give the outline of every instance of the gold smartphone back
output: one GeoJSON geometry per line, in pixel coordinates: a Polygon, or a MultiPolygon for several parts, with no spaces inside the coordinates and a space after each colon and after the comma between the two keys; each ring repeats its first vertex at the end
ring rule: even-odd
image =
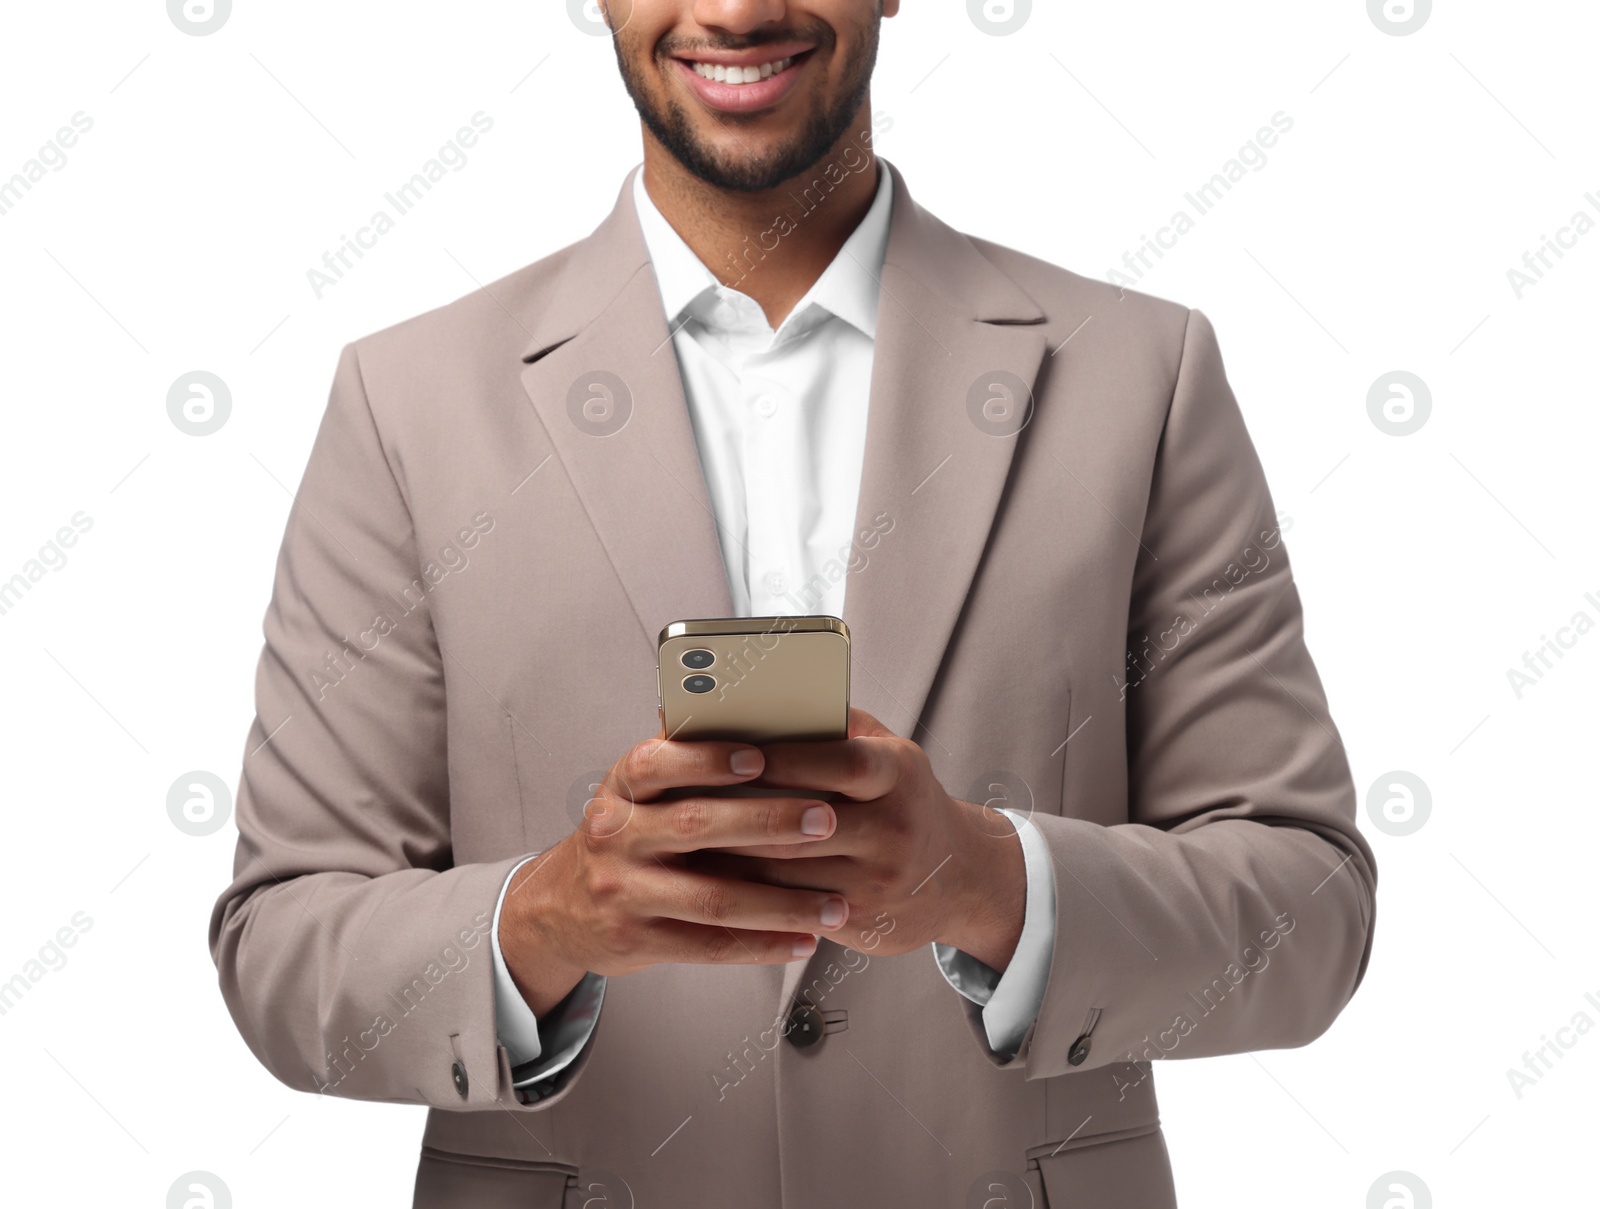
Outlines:
{"type": "Polygon", "coordinates": [[[658,688],[665,735],[676,740],[724,739],[756,743],[793,740],[838,740],[847,736],[850,662],[849,630],[842,619],[830,616],[684,619],[662,629],[658,647],[658,688]]]}

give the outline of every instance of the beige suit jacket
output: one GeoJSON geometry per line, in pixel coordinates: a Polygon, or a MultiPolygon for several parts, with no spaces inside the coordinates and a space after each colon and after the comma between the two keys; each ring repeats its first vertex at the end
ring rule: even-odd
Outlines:
{"type": "Polygon", "coordinates": [[[516,860],[569,834],[601,769],[657,729],[654,641],[665,622],[731,612],[725,568],[661,304],[626,182],[593,234],[471,295],[346,347],[281,548],[237,802],[236,877],[216,902],[209,934],[225,1000],[248,1046],[280,1081],[304,1091],[429,1106],[415,1205],[862,1208],[1045,1204],[1150,1209],[1174,1203],[1150,1063],[1309,1043],[1326,1029],[1363,978],[1374,927],[1375,859],[1358,831],[1348,762],[1303,638],[1301,608],[1266,482],[1226,378],[1212,326],[1200,312],[1091,280],[947,226],[918,203],[895,175],[857,526],[843,614],[853,637],[853,702],[920,743],[952,795],[1030,810],[1053,855],[1058,920],[1044,1006],[1014,1058],[989,1053],[978,1008],[947,986],[927,950],[879,957],[823,941],[813,959],[785,967],[664,965],[610,982],[599,1024],[581,1056],[538,1103],[521,1104],[497,1038],[487,928],[502,883],[516,860]],[[820,1045],[792,1045],[784,1021],[802,999],[829,1020],[820,1045]]]}

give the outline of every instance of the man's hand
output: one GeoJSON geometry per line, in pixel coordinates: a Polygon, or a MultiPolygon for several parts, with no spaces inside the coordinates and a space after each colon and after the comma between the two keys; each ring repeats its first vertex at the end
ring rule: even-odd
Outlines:
{"type": "MultiPolygon", "coordinates": [[[[985,807],[951,798],[933,775],[927,756],[918,743],[896,736],[865,711],[851,708],[846,740],[835,742],[775,743],[762,746],[767,765],[757,784],[815,792],[835,791],[838,826],[830,837],[806,845],[757,843],[723,846],[723,854],[701,854],[698,866],[781,885],[827,888],[845,897],[854,925],[829,937],[845,947],[878,953],[902,953],[936,940],[953,946],[1004,972],[1022,931],[1026,897],[1026,872],[1021,843],[1011,822],[985,807]]],[[[739,809],[757,809],[761,798],[738,801],[739,809]]]]}
{"type": "Polygon", "coordinates": [[[660,737],[633,746],[609,771],[586,810],[582,825],[558,844],[520,868],[505,897],[498,937],[512,979],[536,1016],[554,1008],[587,973],[625,974],[657,963],[780,964],[814,953],[817,933],[838,930],[850,913],[843,897],[827,890],[793,888],[690,867],[686,854],[711,846],[796,854],[831,837],[838,819],[830,803],[804,797],[672,796],[686,787],[728,786],[751,781],[764,768],[761,749],[734,742],[675,742],[660,737]]]}

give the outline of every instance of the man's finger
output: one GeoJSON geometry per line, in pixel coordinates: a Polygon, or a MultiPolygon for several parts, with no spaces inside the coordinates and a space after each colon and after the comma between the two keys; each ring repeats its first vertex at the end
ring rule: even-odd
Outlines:
{"type": "Polygon", "coordinates": [[[687,922],[742,930],[825,933],[838,929],[848,919],[848,905],[842,896],[826,891],[796,889],[714,876],[685,868],[642,870],[639,902],[653,915],[687,922]]]}
{"type": "Polygon", "coordinates": [[[790,847],[801,848],[823,842],[835,832],[836,816],[832,807],[817,799],[798,797],[754,797],[695,796],[648,805],[635,816],[643,825],[642,833],[648,846],[658,852],[683,853],[705,848],[720,848],[750,845],[780,851],[790,847]]]}
{"type": "Polygon", "coordinates": [[[874,822],[876,816],[873,808],[856,803],[847,803],[842,807],[834,806],[834,825],[830,834],[807,843],[723,843],[708,847],[709,851],[740,857],[776,860],[799,860],[816,861],[824,858],[860,856],[870,851],[876,842],[874,822]]]}
{"type": "Polygon", "coordinates": [[[764,757],[760,749],[749,744],[721,741],[676,741],[659,738],[637,743],[608,771],[606,782],[611,791],[632,802],[651,802],[665,790],[689,786],[727,785],[749,780],[763,771],[764,757]]]}
{"type": "Polygon", "coordinates": [[[864,737],[893,737],[894,733],[868,712],[852,705],[848,710],[847,738],[864,737]]]}
{"type": "Polygon", "coordinates": [[[766,762],[761,784],[817,791],[835,791],[854,801],[867,801],[888,795],[900,781],[901,755],[882,737],[864,736],[837,741],[769,743],[763,746],[766,762]]]}
{"type": "Polygon", "coordinates": [[[860,881],[860,870],[851,858],[843,856],[819,856],[802,860],[754,856],[720,850],[706,850],[687,857],[688,867],[719,877],[786,887],[836,893],[848,899],[850,887],[860,881]]]}
{"type": "Polygon", "coordinates": [[[816,951],[817,937],[809,932],[771,932],[701,925],[663,918],[651,925],[650,949],[660,961],[690,964],[784,964],[810,955],[816,951]]]}

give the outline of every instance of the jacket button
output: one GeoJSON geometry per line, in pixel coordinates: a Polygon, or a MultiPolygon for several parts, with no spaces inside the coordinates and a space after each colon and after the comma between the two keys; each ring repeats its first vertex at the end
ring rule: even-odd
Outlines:
{"type": "Polygon", "coordinates": [[[821,1043],[824,1035],[825,1023],[822,1013],[816,1006],[806,1003],[799,1003],[794,1006],[788,1017],[789,1027],[786,1037],[793,1046],[800,1049],[810,1048],[821,1043]]]}
{"type": "Polygon", "coordinates": [[[460,1098],[467,1099],[469,1087],[467,1073],[465,1067],[460,1061],[455,1061],[451,1067],[452,1080],[460,1098]]]}
{"type": "Polygon", "coordinates": [[[1085,1061],[1090,1051],[1090,1040],[1086,1033],[1076,1040],[1069,1051],[1067,1059],[1069,1065],[1078,1066],[1085,1061]]]}

